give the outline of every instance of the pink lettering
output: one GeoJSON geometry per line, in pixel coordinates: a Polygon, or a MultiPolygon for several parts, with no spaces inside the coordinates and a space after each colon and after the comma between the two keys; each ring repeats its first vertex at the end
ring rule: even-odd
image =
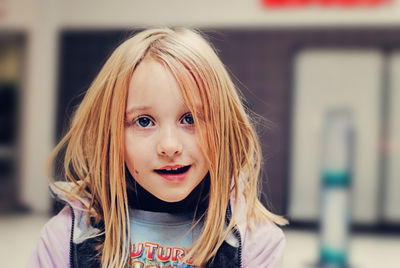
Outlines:
{"type": "Polygon", "coordinates": [[[161,245],[157,250],[157,257],[160,261],[164,262],[168,260],[171,256],[171,248],[167,247],[165,250],[164,255],[163,254],[163,248],[161,245]]]}
{"type": "Polygon", "coordinates": [[[184,262],[183,261],[184,250],[180,248],[173,248],[172,255],[172,261],[177,261],[177,258],[180,262],[184,262]]]}
{"type": "Polygon", "coordinates": [[[131,246],[130,256],[131,258],[135,258],[141,256],[141,255],[143,252],[143,243],[138,243],[137,247],[135,249],[135,245],[133,242],[131,246]]]}
{"type": "Polygon", "coordinates": [[[147,258],[149,259],[153,259],[154,248],[155,249],[157,249],[158,245],[159,244],[148,242],[146,242],[145,245],[148,249],[147,254],[147,258]]]}

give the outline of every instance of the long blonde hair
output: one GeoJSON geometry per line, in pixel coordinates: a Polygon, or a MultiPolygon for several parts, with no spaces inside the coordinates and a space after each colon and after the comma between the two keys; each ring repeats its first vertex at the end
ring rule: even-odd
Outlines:
{"type": "MultiPolygon", "coordinates": [[[[129,258],[127,250],[129,234],[127,186],[125,176],[124,141],[124,119],[129,83],[135,69],[145,57],[158,61],[168,67],[179,84],[184,98],[193,115],[195,124],[204,127],[204,131],[199,131],[199,139],[202,144],[203,152],[208,161],[210,178],[209,205],[204,220],[201,235],[186,255],[197,265],[204,265],[216,252],[235,223],[234,216],[228,227],[225,226],[226,210],[232,193],[237,197],[242,193],[246,201],[245,212],[249,223],[256,221],[270,220],[278,224],[286,224],[284,219],[268,211],[259,200],[259,185],[258,180],[261,162],[261,155],[259,142],[253,126],[243,106],[237,91],[224,66],[209,43],[199,34],[193,31],[181,28],[175,29],[162,28],[145,30],[135,35],[120,45],[109,58],[93,82],[76,112],[69,131],[55,148],[50,158],[50,164],[65,147],[64,168],[65,178],[76,185],[77,191],[68,192],[69,196],[82,202],[90,215],[98,222],[103,220],[105,237],[100,249],[102,267],[122,267],[129,258]],[[202,107],[195,107],[195,96],[200,96],[202,107]]],[[[233,215],[237,213],[234,208],[233,215]]]]}

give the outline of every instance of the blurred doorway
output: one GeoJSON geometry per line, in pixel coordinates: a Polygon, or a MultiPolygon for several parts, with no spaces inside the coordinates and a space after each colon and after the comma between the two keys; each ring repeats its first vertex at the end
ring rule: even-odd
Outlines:
{"type": "Polygon", "coordinates": [[[19,129],[21,102],[21,98],[23,71],[23,61],[25,46],[25,39],[22,34],[8,33],[0,33],[0,213],[13,212],[21,208],[20,203],[19,187],[20,181],[20,146],[19,129]]]}

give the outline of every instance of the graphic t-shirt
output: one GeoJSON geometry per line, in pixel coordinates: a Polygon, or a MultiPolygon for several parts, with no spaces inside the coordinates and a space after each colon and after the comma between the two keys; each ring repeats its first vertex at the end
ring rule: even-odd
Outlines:
{"type": "Polygon", "coordinates": [[[190,262],[183,260],[185,253],[197,240],[200,234],[200,224],[197,224],[195,228],[191,230],[193,219],[193,214],[174,214],[159,212],[154,212],[132,209],[130,210],[131,240],[129,267],[137,268],[180,267],[194,267],[190,262]]]}

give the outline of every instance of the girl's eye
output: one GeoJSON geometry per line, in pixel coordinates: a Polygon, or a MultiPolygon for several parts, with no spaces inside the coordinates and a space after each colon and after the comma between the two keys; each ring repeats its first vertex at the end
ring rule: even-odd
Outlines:
{"type": "Polygon", "coordinates": [[[135,120],[135,124],[139,126],[140,127],[144,128],[154,125],[154,124],[151,119],[150,119],[147,117],[141,117],[135,120]]]}
{"type": "Polygon", "coordinates": [[[182,123],[185,124],[193,125],[194,124],[194,120],[192,114],[190,113],[186,114],[182,119],[182,123]]]}

